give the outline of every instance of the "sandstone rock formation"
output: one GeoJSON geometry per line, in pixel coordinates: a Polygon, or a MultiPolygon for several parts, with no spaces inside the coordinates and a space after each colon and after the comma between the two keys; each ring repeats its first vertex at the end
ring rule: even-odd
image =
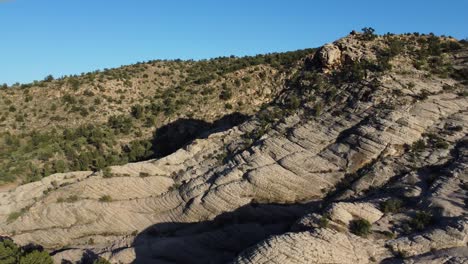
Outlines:
{"type": "MultiPolygon", "coordinates": [[[[420,78],[419,71],[408,64],[406,72],[392,70],[376,77],[379,85],[371,85],[370,75],[360,84],[346,83],[338,84],[336,100],[303,101],[302,106],[265,125],[258,116],[236,127],[198,139],[174,153],[161,159],[112,167],[113,178],[104,178],[101,173],[83,172],[54,175],[39,182],[25,185],[6,193],[0,193],[0,232],[11,237],[19,244],[38,243],[49,249],[62,249],[53,255],[58,263],[62,260],[79,261],[86,252],[102,256],[114,263],[377,263],[401,263],[406,256],[405,263],[467,263],[467,234],[468,126],[468,98],[462,93],[467,86],[452,79],[444,79],[436,76],[420,78]],[[364,219],[373,225],[369,237],[355,236],[348,226],[354,219],[364,219]],[[401,208],[385,209],[382,204],[391,199],[401,201],[401,208]],[[318,103],[324,106],[321,112],[310,110],[318,103]],[[22,212],[16,219],[10,218],[14,212],[22,212]],[[410,89],[405,80],[415,82],[410,89]],[[459,88],[446,89],[447,85],[459,88]]],[[[382,39],[372,43],[364,43],[353,35],[324,47],[317,54],[328,73],[347,61],[371,60],[378,55],[367,45],[382,46],[382,39]]],[[[315,97],[326,98],[330,91],[317,91],[315,97]]]]}

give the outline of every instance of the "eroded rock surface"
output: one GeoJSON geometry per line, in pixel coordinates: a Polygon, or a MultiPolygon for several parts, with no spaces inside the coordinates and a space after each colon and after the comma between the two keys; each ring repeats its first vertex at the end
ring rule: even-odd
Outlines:
{"type": "MultiPolygon", "coordinates": [[[[372,85],[367,80],[355,85],[348,83],[338,86],[337,99],[331,102],[316,100],[324,106],[321,113],[310,111],[314,102],[308,101],[282,118],[265,126],[260,118],[254,118],[240,125],[195,141],[170,155],[157,160],[112,167],[113,178],[103,177],[102,173],[80,172],[52,176],[39,182],[25,185],[10,192],[0,193],[0,232],[21,244],[35,242],[49,249],[62,249],[53,256],[58,263],[63,259],[77,261],[88,251],[117,263],[374,263],[382,261],[400,263],[405,256],[405,263],[465,263],[467,246],[467,210],[468,99],[459,91],[467,88],[453,79],[420,77],[420,71],[406,64],[409,72],[391,71],[377,77],[379,85],[372,85]],[[355,220],[366,220],[372,225],[366,238],[354,235],[350,223],[355,220]],[[398,206],[390,210],[383,205],[389,200],[398,200],[398,206]],[[403,82],[407,79],[416,83],[410,90],[403,82]],[[456,86],[458,90],[444,89],[447,85],[456,86]],[[449,248],[458,248],[451,256],[449,248]]],[[[318,53],[324,67],[330,71],[349,61],[371,60],[377,57],[372,47],[382,45],[379,41],[367,43],[352,36],[326,46],[318,53]]],[[[326,98],[330,91],[325,91],[317,98],[326,98]]]]}

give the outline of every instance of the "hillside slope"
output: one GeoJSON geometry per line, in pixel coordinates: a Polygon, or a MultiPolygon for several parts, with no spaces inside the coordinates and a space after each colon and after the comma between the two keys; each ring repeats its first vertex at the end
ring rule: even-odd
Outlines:
{"type": "MultiPolygon", "coordinates": [[[[297,61],[312,50],[299,51],[239,58],[233,57],[199,61],[154,61],[57,79],[50,76],[43,81],[0,89],[0,177],[0,185],[13,182],[20,183],[32,182],[54,173],[81,170],[100,170],[110,165],[118,165],[163,156],[198,136],[199,130],[206,130],[206,126],[233,125],[238,124],[238,120],[227,118],[220,120],[230,114],[237,116],[248,116],[256,112],[263,104],[268,103],[283,89],[285,80],[297,69],[297,61]],[[172,129],[173,123],[184,119],[191,121],[185,130],[186,139],[179,137],[170,139],[179,143],[166,148],[160,144],[161,139],[158,130],[168,126],[172,129]]],[[[171,130],[167,131],[163,129],[163,133],[170,134],[171,130]]]]}
{"type": "Polygon", "coordinates": [[[103,257],[114,263],[421,263],[463,263],[468,261],[468,216],[466,211],[468,170],[468,100],[467,96],[468,46],[452,39],[409,34],[378,36],[356,33],[323,47],[304,58],[269,104],[246,121],[229,129],[206,131],[205,135],[164,158],[112,167],[110,172],[73,172],[54,175],[0,194],[0,232],[22,245],[35,242],[51,251],[56,261],[68,260],[74,262],[84,258],[103,257]]]}

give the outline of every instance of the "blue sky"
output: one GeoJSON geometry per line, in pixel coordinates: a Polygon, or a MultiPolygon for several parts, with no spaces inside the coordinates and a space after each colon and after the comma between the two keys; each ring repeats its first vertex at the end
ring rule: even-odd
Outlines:
{"type": "Polygon", "coordinates": [[[346,35],[352,30],[368,26],[374,27],[378,33],[430,32],[449,35],[462,39],[468,37],[468,0],[441,1],[437,0],[395,0],[391,1],[337,0],[318,1],[308,0],[26,0],[0,0],[0,83],[28,82],[42,79],[49,74],[56,76],[73,74],[155,59],[201,59],[234,54],[239,56],[316,47],[346,35]]]}

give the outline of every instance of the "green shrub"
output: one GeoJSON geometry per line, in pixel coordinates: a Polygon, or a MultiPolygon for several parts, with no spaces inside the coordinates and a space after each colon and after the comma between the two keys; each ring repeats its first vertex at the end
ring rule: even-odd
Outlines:
{"type": "Polygon", "coordinates": [[[62,98],[62,100],[64,103],[71,104],[76,104],[77,102],[77,101],[73,96],[69,94],[65,94],[62,98]]]}
{"type": "Polygon", "coordinates": [[[286,103],[287,108],[291,110],[295,110],[299,108],[301,104],[301,101],[299,97],[295,95],[293,95],[289,97],[286,103]]]}
{"type": "Polygon", "coordinates": [[[51,257],[47,252],[34,250],[30,253],[24,255],[20,257],[19,264],[53,264],[53,261],[51,257]]]}
{"type": "Polygon", "coordinates": [[[318,223],[321,228],[327,228],[329,225],[329,219],[328,215],[322,215],[320,219],[319,218],[319,223],[318,223]]]}
{"type": "Polygon", "coordinates": [[[322,113],[323,107],[323,103],[317,103],[316,105],[315,103],[314,110],[314,116],[318,117],[322,113]]]}
{"type": "Polygon", "coordinates": [[[381,203],[381,210],[385,213],[396,213],[400,212],[403,203],[401,200],[397,199],[390,199],[381,203]]]}
{"type": "Polygon", "coordinates": [[[26,208],[23,208],[19,211],[10,213],[7,219],[7,223],[9,223],[13,222],[24,214],[29,210],[29,207],[24,207],[26,208]]]}
{"type": "Polygon", "coordinates": [[[350,231],[356,235],[364,237],[367,237],[371,232],[371,228],[372,226],[370,222],[364,219],[358,219],[360,220],[355,220],[351,221],[350,226],[350,231]]]}
{"type": "Polygon", "coordinates": [[[52,258],[50,256],[47,252],[35,250],[31,252],[24,250],[18,246],[10,239],[0,239],[0,263],[3,264],[53,264],[52,258]]]}
{"type": "Polygon", "coordinates": [[[419,152],[423,151],[426,147],[426,144],[424,140],[421,139],[417,141],[412,144],[411,149],[414,152],[419,152]]]}
{"type": "Polygon", "coordinates": [[[54,80],[54,79],[53,75],[47,75],[44,79],[45,82],[50,82],[54,80]]]}
{"type": "Polygon", "coordinates": [[[395,233],[394,233],[390,231],[383,231],[383,235],[384,235],[389,239],[394,239],[396,237],[395,233]]]}
{"type": "Polygon", "coordinates": [[[427,226],[431,224],[433,220],[433,217],[431,213],[423,211],[417,211],[415,215],[411,220],[410,222],[410,226],[414,229],[420,231],[424,230],[427,226]]]}
{"type": "Polygon", "coordinates": [[[362,39],[368,41],[373,40],[378,36],[375,33],[375,29],[374,29],[371,27],[366,27],[362,29],[363,32],[362,39]]]}
{"type": "Polygon", "coordinates": [[[104,167],[106,168],[102,169],[102,174],[103,178],[109,178],[113,177],[113,175],[111,171],[111,168],[109,167],[104,167]]]}
{"type": "Polygon", "coordinates": [[[135,105],[131,107],[131,114],[134,118],[139,119],[143,117],[144,109],[141,105],[137,104],[139,105],[135,105]]]}
{"type": "Polygon", "coordinates": [[[223,89],[225,90],[221,91],[219,98],[223,100],[228,100],[232,98],[232,90],[230,89],[223,89]]]}
{"type": "Polygon", "coordinates": [[[108,120],[108,124],[117,134],[121,133],[125,134],[129,134],[132,128],[133,128],[133,124],[131,119],[125,116],[121,115],[117,116],[111,116],[108,120]]]}

